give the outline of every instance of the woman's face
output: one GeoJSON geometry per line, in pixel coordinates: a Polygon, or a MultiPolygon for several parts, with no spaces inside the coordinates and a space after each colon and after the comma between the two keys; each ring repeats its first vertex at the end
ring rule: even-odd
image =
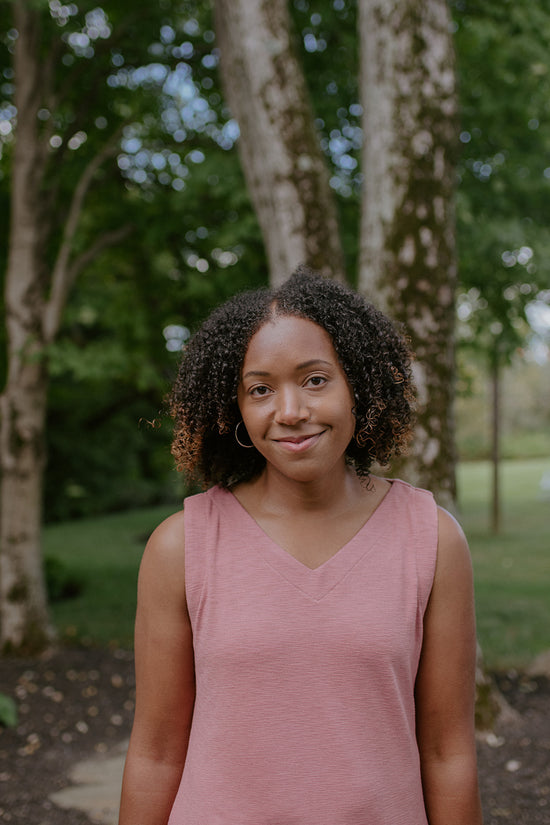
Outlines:
{"type": "Polygon", "coordinates": [[[266,459],[268,471],[275,471],[297,481],[313,481],[345,464],[345,451],[354,433],[353,394],[339,362],[330,337],[323,328],[309,320],[292,316],[276,316],[264,324],[252,337],[244,359],[238,391],[238,402],[243,421],[253,444],[266,459]]]}

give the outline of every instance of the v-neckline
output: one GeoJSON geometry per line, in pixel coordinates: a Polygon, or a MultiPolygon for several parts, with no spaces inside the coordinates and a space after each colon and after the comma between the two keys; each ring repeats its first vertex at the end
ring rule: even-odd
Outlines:
{"type": "Polygon", "coordinates": [[[244,517],[247,528],[246,533],[262,540],[255,547],[265,562],[288,581],[315,601],[319,601],[342,580],[359,561],[378,544],[384,533],[384,512],[388,506],[388,502],[394,497],[397,486],[394,480],[389,480],[391,485],[372,513],[351,538],[346,542],[330,557],[315,568],[310,567],[295,557],[269,535],[231,491],[226,490],[227,500],[238,517],[241,523],[244,517]]]}

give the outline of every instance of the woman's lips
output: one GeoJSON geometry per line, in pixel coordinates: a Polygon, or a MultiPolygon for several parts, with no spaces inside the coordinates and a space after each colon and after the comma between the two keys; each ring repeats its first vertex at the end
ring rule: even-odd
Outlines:
{"type": "Polygon", "coordinates": [[[315,433],[296,436],[291,436],[275,439],[276,443],[280,444],[284,449],[290,452],[296,453],[304,451],[308,449],[318,441],[324,431],[315,433]]]}

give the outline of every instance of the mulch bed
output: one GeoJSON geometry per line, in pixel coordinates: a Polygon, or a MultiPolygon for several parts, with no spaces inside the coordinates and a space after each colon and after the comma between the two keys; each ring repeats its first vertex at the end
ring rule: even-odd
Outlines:
{"type": "MultiPolygon", "coordinates": [[[[134,676],[132,655],[126,650],[65,649],[37,659],[27,660],[6,658],[0,660],[0,692],[13,697],[17,703],[19,716],[18,727],[0,730],[0,823],[19,825],[90,825],[91,821],[84,813],[60,809],[48,800],[49,794],[68,785],[68,771],[74,764],[95,754],[108,753],[129,736],[134,708],[134,676]]],[[[479,741],[479,773],[486,825],[550,825],[550,680],[543,677],[532,678],[513,672],[495,676],[502,693],[511,707],[518,712],[518,720],[503,723],[491,734],[479,741]]]]}

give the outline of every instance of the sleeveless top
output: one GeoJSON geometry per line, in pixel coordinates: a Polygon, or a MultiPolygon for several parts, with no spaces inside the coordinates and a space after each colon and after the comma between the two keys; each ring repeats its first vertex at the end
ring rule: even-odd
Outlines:
{"type": "Polygon", "coordinates": [[[196,677],[196,698],[186,762],[168,825],[427,825],[415,731],[414,687],[422,642],[423,616],[433,582],[437,545],[437,512],[431,493],[394,480],[388,493],[360,531],[330,559],[316,569],[308,568],[272,541],[230,492],[218,487],[186,499],[184,522],[187,602],[193,630],[196,677]]]}

